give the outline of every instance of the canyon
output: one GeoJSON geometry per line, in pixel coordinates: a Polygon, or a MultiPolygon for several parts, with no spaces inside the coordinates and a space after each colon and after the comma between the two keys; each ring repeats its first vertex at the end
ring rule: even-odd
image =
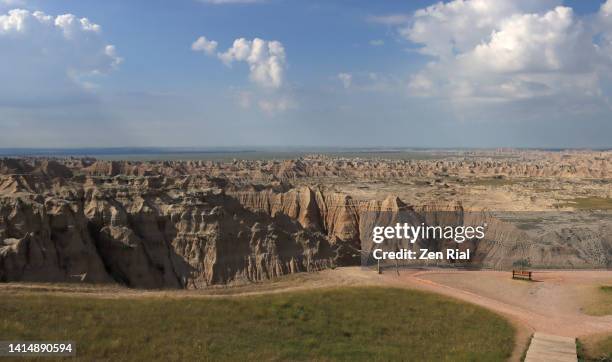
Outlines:
{"type": "MultiPolygon", "coordinates": [[[[467,225],[488,224],[484,240],[468,240],[459,247],[471,250],[472,260],[460,263],[461,267],[507,269],[520,265],[547,268],[609,268],[612,264],[612,218],[607,203],[612,196],[612,151],[483,151],[447,153],[426,159],[389,159],[314,155],[291,160],[177,161],[116,161],[87,158],[0,158],[0,281],[117,283],[136,288],[202,289],[211,286],[257,282],[292,273],[317,271],[342,266],[371,264],[371,227],[380,220],[407,220],[416,224],[463,223],[467,225]],[[593,207],[584,207],[584,200],[597,201],[593,207]]],[[[413,247],[440,250],[457,244],[439,240],[419,240],[413,247]]]]}

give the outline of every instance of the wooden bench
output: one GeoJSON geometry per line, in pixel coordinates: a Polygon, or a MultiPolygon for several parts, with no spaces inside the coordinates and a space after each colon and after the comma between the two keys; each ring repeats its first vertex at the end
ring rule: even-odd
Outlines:
{"type": "Polygon", "coordinates": [[[520,279],[533,280],[532,277],[532,273],[531,271],[519,270],[513,270],[512,273],[512,278],[515,279],[520,279]]]}

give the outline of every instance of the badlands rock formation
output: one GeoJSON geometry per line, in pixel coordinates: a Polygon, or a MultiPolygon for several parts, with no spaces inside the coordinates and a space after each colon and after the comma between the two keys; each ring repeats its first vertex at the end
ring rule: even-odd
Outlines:
{"type": "MultiPolygon", "coordinates": [[[[330,178],[350,181],[397,178],[410,180],[419,177],[466,176],[584,178],[608,179],[612,177],[612,157],[605,153],[592,158],[579,153],[568,157],[553,155],[543,159],[474,160],[386,161],[332,159],[319,157],[287,161],[238,161],[227,163],[198,161],[150,162],[97,161],[92,159],[0,159],[0,281],[85,282],[99,283],[116,282],[137,288],[202,288],[211,285],[260,281],[285,274],[359,263],[372,246],[368,233],[372,220],[387,215],[402,215],[417,224],[448,215],[456,222],[488,225],[487,238],[481,241],[470,240],[460,247],[473,250],[473,266],[509,268],[518,261],[541,266],[579,267],[608,267],[612,265],[612,231],[606,223],[597,231],[563,229],[534,236],[494,217],[486,211],[467,212],[458,200],[415,206],[395,196],[368,199],[356,198],[328,187],[330,178]]],[[[439,241],[422,240],[415,247],[443,248],[439,241]]]]}

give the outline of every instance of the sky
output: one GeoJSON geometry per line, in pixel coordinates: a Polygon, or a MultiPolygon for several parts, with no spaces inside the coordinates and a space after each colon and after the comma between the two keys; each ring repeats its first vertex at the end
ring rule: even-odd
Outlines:
{"type": "Polygon", "coordinates": [[[591,148],[612,147],[612,0],[455,0],[442,2],[409,0],[0,0],[0,147],[226,147],[249,146],[426,147],[525,147],[548,148],[581,147],[591,148]]]}

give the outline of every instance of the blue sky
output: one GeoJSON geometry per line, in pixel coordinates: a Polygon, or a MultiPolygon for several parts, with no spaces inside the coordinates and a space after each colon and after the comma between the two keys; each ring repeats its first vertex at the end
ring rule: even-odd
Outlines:
{"type": "Polygon", "coordinates": [[[287,0],[249,1],[162,0],[132,1],[110,0],[0,0],[0,45],[5,55],[0,61],[0,75],[7,81],[0,85],[0,147],[225,146],[298,146],[513,147],[611,147],[612,135],[610,91],[612,68],[612,1],[501,0],[429,1],[309,1],[287,0]],[[62,14],[73,14],[73,19],[58,20],[62,14]],[[191,45],[204,36],[200,49],[191,45]],[[258,43],[265,51],[253,56],[258,43]]]}
{"type": "Polygon", "coordinates": [[[356,1],[271,1],[261,4],[237,4],[217,5],[191,0],[170,1],[166,0],[129,1],[113,0],[104,1],[90,0],[45,1],[31,2],[31,9],[41,9],[50,14],[72,13],[79,16],[85,16],[103,26],[105,37],[119,48],[126,61],[120,70],[121,76],[108,78],[109,85],[140,90],[147,87],[176,90],[198,90],[203,85],[225,87],[229,84],[241,85],[248,71],[244,69],[231,70],[214,60],[196,56],[190,49],[191,43],[202,34],[228,47],[239,37],[281,40],[290,56],[291,80],[316,87],[338,72],[384,69],[401,71],[411,67],[409,63],[398,61],[397,57],[403,57],[409,62],[416,61],[404,51],[410,44],[394,44],[394,35],[387,27],[366,22],[367,16],[416,10],[416,4],[428,4],[424,1],[406,2],[392,1],[386,2],[356,1]],[[369,47],[369,40],[383,39],[390,43],[386,50],[369,47]],[[193,78],[194,73],[202,74],[201,78],[193,78]]]}

